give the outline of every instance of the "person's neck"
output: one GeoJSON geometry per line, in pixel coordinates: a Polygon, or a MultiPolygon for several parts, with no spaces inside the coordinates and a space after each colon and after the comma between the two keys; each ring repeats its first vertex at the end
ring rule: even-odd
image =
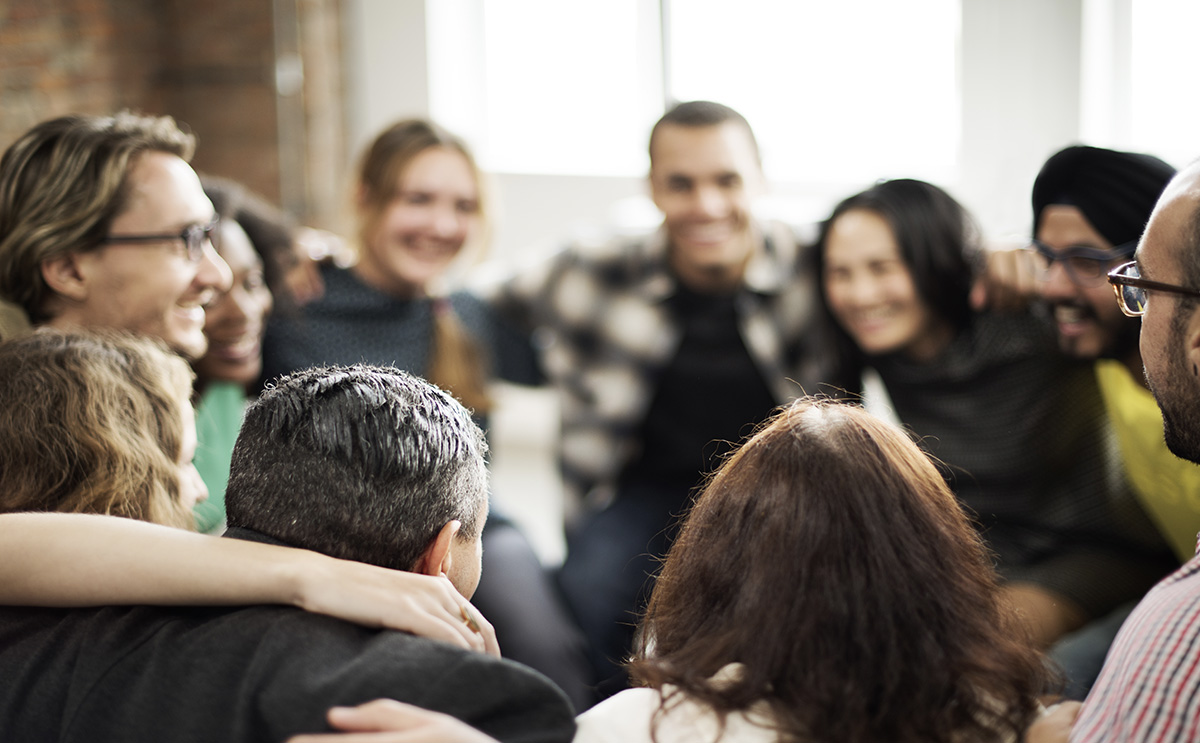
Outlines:
{"type": "Polygon", "coordinates": [[[719,295],[725,295],[734,293],[742,282],[744,274],[744,267],[737,269],[726,267],[718,267],[699,269],[686,269],[676,266],[673,270],[676,277],[684,287],[698,294],[719,295]]]}
{"type": "Polygon", "coordinates": [[[693,292],[704,294],[732,294],[742,285],[753,250],[751,247],[743,260],[735,264],[720,264],[700,265],[677,258],[673,250],[668,261],[672,273],[678,281],[693,292]]]}
{"type": "Polygon", "coordinates": [[[45,327],[67,332],[85,330],[87,326],[82,317],[77,313],[73,312],[68,309],[64,309],[55,312],[46,320],[37,327],[45,327]]]}
{"type": "Polygon", "coordinates": [[[939,358],[951,344],[955,337],[955,329],[949,322],[937,322],[923,332],[919,340],[909,345],[902,353],[907,360],[916,364],[930,364],[939,358]]]}
{"type": "Polygon", "coordinates": [[[360,262],[349,268],[361,282],[380,292],[395,298],[407,300],[416,299],[426,296],[425,287],[418,287],[395,279],[371,264],[360,262]]]}

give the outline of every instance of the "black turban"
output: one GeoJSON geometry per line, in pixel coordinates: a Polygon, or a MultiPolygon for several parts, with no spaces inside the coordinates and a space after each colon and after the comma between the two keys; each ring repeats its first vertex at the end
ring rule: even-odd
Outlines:
{"type": "Polygon", "coordinates": [[[1170,165],[1151,155],[1122,152],[1086,146],[1072,146],[1059,151],[1044,164],[1034,183],[1032,197],[1035,232],[1043,210],[1050,205],[1069,205],[1077,207],[1093,227],[1114,247],[1138,240],[1160,195],[1176,171],[1170,165]]]}

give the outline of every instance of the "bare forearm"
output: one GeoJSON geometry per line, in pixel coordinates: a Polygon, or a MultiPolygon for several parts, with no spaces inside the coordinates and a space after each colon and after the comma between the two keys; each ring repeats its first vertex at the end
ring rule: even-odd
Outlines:
{"type": "Polygon", "coordinates": [[[88,606],[112,604],[197,604],[296,603],[299,594],[295,574],[296,556],[255,543],[222,540],[133,520],[83,514],[29,513],[0,515],[0,603],[52,606],[88,606]]]}
{"type": "Polygon", "coordinates": [[[201,605],[286,604],[370,626],[404,630],[499,656],[493,628],[474,611],[468,613],[477,620],[478,632],[463,622],[465,600],[447,579],[394,571],[299,550],[231,539],[222,539],[127,519],[83,514],[29,513],[0,515],[0,604],[72,607],[118,604],[201,605]]]}

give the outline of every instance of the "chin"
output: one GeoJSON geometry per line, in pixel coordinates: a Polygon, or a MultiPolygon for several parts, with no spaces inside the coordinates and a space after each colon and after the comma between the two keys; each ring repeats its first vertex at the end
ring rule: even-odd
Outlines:
{"type": "Polygon", "coordinates": [[[189,361],[195,361],[203,357],[208,349],[207,339],[201,334],[199,339],[186,336],[168,340],[167,345],[174,351],[189,361]]]}
{"type": "Polygon", "coordinates": [[[1193,436],[1187,435],[1187,430],[1171,423],[1169,418],[1164,414],[1164,439],[1169,450],[1176,456],[1185,460],[1200,464],[1200,442],[1193,436]]]}

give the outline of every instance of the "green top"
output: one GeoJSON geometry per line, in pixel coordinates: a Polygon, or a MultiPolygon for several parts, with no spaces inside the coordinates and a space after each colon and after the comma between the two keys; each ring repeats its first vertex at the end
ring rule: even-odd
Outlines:
{"type": "Polygon", "coordinates": [[[230,470],[232,452],[241,424],[246,403],[246,393],[239,384],[219,381],[208,384],[196,408],[197,447],[194,463],[209,492],[208,498],[195,507],[197,530],[207,533],[223,531],[225,523],[225,493],[230,470]]]}

